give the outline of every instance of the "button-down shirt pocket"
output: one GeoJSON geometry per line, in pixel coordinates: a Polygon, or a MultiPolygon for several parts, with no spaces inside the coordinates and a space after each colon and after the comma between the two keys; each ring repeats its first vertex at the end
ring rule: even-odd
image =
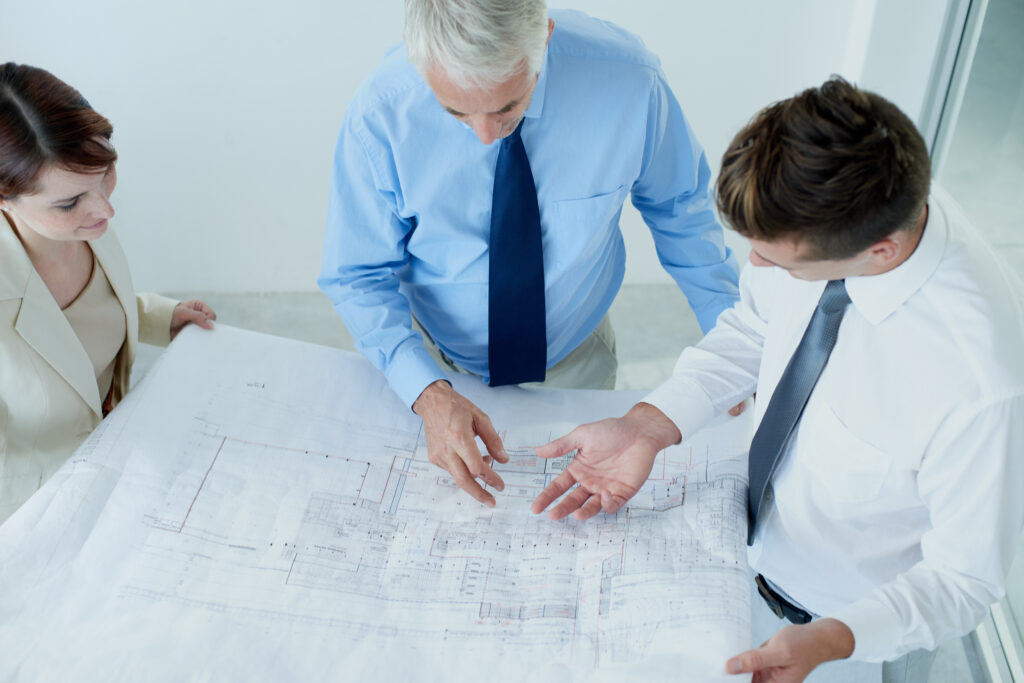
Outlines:
{"type": "Polygon", "coordinates": [[[622,185],[610,191],[579,198],[565,199],[552,202],[551,209],[544,232],[544,245],[545,259],[554,258],[545,265],[552,264],[559,268],[571,263],[592,267],[595,258],[610,248],[616,238],[620,239],[618,228],[619,218],[624,200],[629,190],[628,186],[622,185]]]}
{"type": "Polygon", "coordinates": [[[806,441],[806,449],[801,449],[805,453],[815,455],[803,459],[802,465],[819,486],[818,496],[822,503],[842,515],[847,503],[852,504],[875,500],[879,497],[893,466],[893,460],[890,455],[869,443],[850,430],[828,405],[822,402],[802,420],[799,438],[806,441]]]}

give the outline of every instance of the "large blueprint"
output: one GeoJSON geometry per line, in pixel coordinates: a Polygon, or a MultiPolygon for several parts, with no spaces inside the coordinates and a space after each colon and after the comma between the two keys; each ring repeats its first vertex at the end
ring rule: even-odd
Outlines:
{"type": "Polygon", "coordinates": [[[457,490],[445,472],[428,464],[420,422],[390,391],[380,374],[355,354],[220,326],[214,332],[186,329],[141,383],[46,486],[0,529],[0,680],[207,681],[408,681],[739,680],[721,674],[726,659],[750,646],[744,504],[748,418],[721,421],[689,441],[659,455],[650,481],[623,511],[584,522],[551,520],[528,512],[531,499],[565,466],[565,460],[540,461],[531,449],[585,421],[621,414],[639,397],[636,393],[489,389],[471,379],[453,378],[456,387],[490,414],[512,458],[496,468],[507,484],[490,510],[457,490]]]}

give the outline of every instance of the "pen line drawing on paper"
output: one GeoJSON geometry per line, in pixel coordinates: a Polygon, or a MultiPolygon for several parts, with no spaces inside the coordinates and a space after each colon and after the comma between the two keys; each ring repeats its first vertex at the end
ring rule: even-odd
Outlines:
{"type": "MultiPolygon", "coordinates": [[[[659,453],[651,478],[622,511],[583,522],[529,514],[529,501],[565,467],[569,456],[545,461],[520,444],[545,443],[570,425],[537,419],[552,410],[520,400],[503,418],[509,463],[495,466],[507,485],[494,509],[483,508],[459,491],[446,472],[428,463],[419,421],[380,401],[338,390],[324,398],[309,390],[323,370],[308,366],[298,388],[287,388],[302,369],[231,370],[214,356],[180,388],[202,399],[168,417],[147,404],[145,390],[165,379],[182,383],[182,367],[165,358],[133,404],[130,423],[111,422],[88,446],[88,459],[123,459],[121,481],[110,497],[139,513],[128,525],[136,545],[124,553],[98,619],[159,608],[201,630],[242,623],[290,643],[285,633],[296,628],[325,640],[337,657],[386,657],[396,643],[442,657],[519,662],[500,674],[515,681],[547,667],[585,672],[667,656],[713,657],[716,670],[731,652],[746,647],[749,630],[743,519],[745,471],[736,439],[716,433],[659,453]],[[146,457],[156,444],[173,458],[146,457]]],[[[346,382],[363,388],[373,376],[359,359],[333,357],[331,384],[346,382]]],[[[233,355],[272,353],[246,334],[245,345],[223,339],[218,352],[233,355]]],[[[242,334],[221,326],[217,336],[242,334]]]]}

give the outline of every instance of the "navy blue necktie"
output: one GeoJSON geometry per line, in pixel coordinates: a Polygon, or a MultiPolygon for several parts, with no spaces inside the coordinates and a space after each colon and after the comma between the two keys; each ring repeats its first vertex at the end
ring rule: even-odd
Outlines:
{"type": "Polygon", "coordinates": [[[543,260],[539,211],[535,184],[521,136],[522,120],[513,133],[501,140],[494,181],[489,249],[489,271],[488,358],[491,387],[545,380],[547,351],[543,260]]]}
{"type": "Polygon", "coordinates": [[[760,424],[752,440],[749,453],[748,524],[748,546],[752,541],[760,508],[764,499],[766,490],[781,455],[827,362],[837,339],[839,327],[850,300],[843,279],[828,282],[801,340],[783,373],[773,394],[760,424]]]}

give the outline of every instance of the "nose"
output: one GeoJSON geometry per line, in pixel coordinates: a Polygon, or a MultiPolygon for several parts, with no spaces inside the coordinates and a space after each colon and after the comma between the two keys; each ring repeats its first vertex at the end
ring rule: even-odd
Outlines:
{"type": "Polygon", "coordinates": [[[488,114],[476,118],[471,122],[471,126],[481,142],[488,146],[500,137],[502,126],[502,121],[499,116],[488,114]]]}
{"type": "Polygon", "coordinates": [[[114,216],[115,211],[106,194],[100,191],[97,195],[92,207],[91,215],[96,216],[98,220],[110,219],[114,216]]]}

